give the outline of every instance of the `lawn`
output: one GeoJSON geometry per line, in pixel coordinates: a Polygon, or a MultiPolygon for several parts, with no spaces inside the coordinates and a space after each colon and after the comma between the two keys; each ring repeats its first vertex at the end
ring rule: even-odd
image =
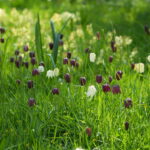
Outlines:
{"type": "Polygon", "coordinates": [[[150,150],[150,53],[150,0],[85,0],[48,0],[0,0],[0,150],[150,150]]]}

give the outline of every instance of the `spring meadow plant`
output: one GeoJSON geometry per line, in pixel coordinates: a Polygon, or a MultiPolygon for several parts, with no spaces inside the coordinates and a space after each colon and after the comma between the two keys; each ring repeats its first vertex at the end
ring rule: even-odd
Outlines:
{"type": "MultiPolygon", "coordinates": [[[[17,2],[19,7],[10,9],[0,8],[0,92],[0,149],[32,149],[47,150],[52,149],[65,150],[86,150],[125,149],[129,150],[140,149],[149,149],[150,145],[149,141],[150,137],[149,133],[150,129],[149,123],[150,107],[149,97],[150,85],[149,79],[150,73],[150,58],[149,54],[144,54],[143,61],[140,49],[135,41],[137,37],[131,35],[122,30],[119,23],[120,31],[116,26],[103,29],[102,22],[107,26],[106,21],[112,14],[102,16],[94,18],[93,13],[98,14],[96,9],[91,8],[101,5],[101,9],[107,8],[105,4],[97,2],[92,6],[90,2],[77,0],[69,3],[65,0],[63,4],[61,1],[53,1],[43,2],[40,9],[39,13],[34,13],[38,10],[36,7],[23,9],[20,5],[17,0],[16,3],[12,1],[10,6],[14,6],[17,2]],[[96,24],[93,22],[96,18],[96,24]]],[[[141,29],[141,23],[138,30],[142,39],[146,39],[146,41],[138,42],[143,46],[143,50],[148,48],[147,43],[150,33],[149,26],[144,24],[141,29]]],[[[129,18],[132,25],[140,12],[135,5],[140,5],[141,1],[137,0],[132,2],[133,8],[130,13],[125,14],[127,21],[129,18]]],[[[149,7],[143,4],[140,8],[143,9],[149,7]]],[[[125,3],[123,2],[116,2],[119,6],[125,3]]],[[[111,8],[112,3],[107,3],[111,8]]],[[[42,2],[35,1],[37,4],[42,2]]],[[[106,13],[110,13],[111,9],[106,13]]]]}

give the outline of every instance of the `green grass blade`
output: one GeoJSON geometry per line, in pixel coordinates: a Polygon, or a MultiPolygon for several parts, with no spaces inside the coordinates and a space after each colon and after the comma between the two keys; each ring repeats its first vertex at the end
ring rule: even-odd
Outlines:
{"type": "Polygon", "coordinates": [[[59,34],[56,34],[56,38],[54,43],[53,56],[53,58],[56,65],[57,61],[58,49],[59,44],[60,36],[59,34]]]}
{"type": "Polygon", "coordinates": [[[42,47],[41,31],[40,21],[39,14],[37,17],[37,21],[35,27],[35,40],[36,50],[38,58],[39,61],[44,60],[44,57],[42,47]]]}
{"type": "Polygon", "coordinates": [[[51,54],[48,54],[48,57],[49,55],[53,66],[54,69],[56,66],[54,60],[51,54]]]}

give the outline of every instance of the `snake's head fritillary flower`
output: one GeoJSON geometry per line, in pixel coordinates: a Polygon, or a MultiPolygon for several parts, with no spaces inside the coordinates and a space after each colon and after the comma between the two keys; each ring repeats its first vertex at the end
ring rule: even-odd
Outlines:
{"type": "Polygon", "coordinates": [[[145,33],[147,33],[149,35],[150,34],[150,30],[148,26],[146,24],[144,27],[145,33]]]}
{"type": "Polygon", "coordinates": [[[144,73],[144,64],[142,63],[136,63],[134,67],[134,70],[139,73],[144,73]]]}
{"type": "Polygon", "coordinates": [[[71,52],[67,52],[67,58],[70,59],[71,57],[71,52]]]}
{"type": "Polygon", "coordinates": [[[86,92],[87,97],[92,97],[90,98],[94,97],[97,91],[94,85],[92,85],[88,87],[88,89],[87,94],[86,92]]]}
{"type": "Polygon", "coordinates": [[[126,98],[128,99],[124,100],[124,104],[125,108],[129,108],[132,107],[132,102],[131,98],[126,98]]]}
{"type": "Polygon", "coordinates": [[[17,79],[16,82],[19,86],[21,84],[21,80],[17,79]]]}
{"type": "Polygon", "coordinates": [[[20,64],[21,65],[19,60],[15,60],[15,64],[17,68],[20,68],[20,64]]]}
{"type": "Polygon", "coordinates": [[[110,56],[109,59],[110,64],[113,60],[113,56],[110,56]]]}
{"type": "Polygon", "coordinates": [[[59,89],[57,88],[53,88],[52,90],[52,94],[55,95],[59,95],[59,89]]]}
{"type": "Polygon", "coordinates": [[[41,72],[39,73],[44,72],[44,67],[43,66],[39,66],[38,69],[38,71],[41,72]]]}
{"type": "Polygon", "coordinates": [[[113,79],[110,75],[108,81],[109,79],[109,83],[111,83],[113,79]]]}
{"type": "Polygon", "coordinates": [[[52,50],[54,46],[55,45],[51,42],[50,44],[49,42],[49,48],[52,50]]]}
{"type": "Polygon", "coordinates": [[[20,52],[18,51],[20,50],[15,50],[15,55],[18,56],[20,52]]]}
{"type": "Polygon", "coordinates": [[[95,62],[96,58],[96,54],[94,53],[90,53],[90,62],[95,62]]]}
{"type": "Polygon", "coordinates": [[[46,76],[49,78],[53,78],[54,76],[54,71],[52,70],[48,70],[46,76]]]}
{"type": "Polygon", "coordinates": [[[103,92],[105,92],[106,93],[111,91],[110,85],[108,84],[104,84],[102,87],[103,92]]]}
{"type": "Polygon", "coordinates": [[[60,33],[59,36],[60,34],[60,39],[63,39],[64,35],[60,33]]]}
{"type": "Polygon", "coordinates": [[[89,136],[93,135],[92,134],[92,129],[88,127],[86,129],[86,134],[89,136]]]}
{"type": "Polygon", "coordinates": [[[71,66],[75,66],[76,65],[76,61],[77,60],[74,59],[70,60],[70,64],[71,66]]]}
{"type": "Polygon", "coordinates": [[[76,60],[75,67],[78,68],[79,66],[79,64],[76,60]]]}
{"type": "Polygon", "coordinates": [[[39,73],[38,69],[33,69],[32,72],[33,77],[34,76],[39,75],[39,73]]]}
{"type": "Polygon", "coordinates": [[[116,85],[112,86],[112,92],[113,94],[117,94],[121,93],[120,86],[119,85],[116,85]]]}
{"type": "Polygon", "coordinates": [[[14,57],[11,57],[10,60],[11,64],[12,63],[15,61],[14,57]]]}
{"type": "Polygon", "coordinates": [[[6,32],[5,28],[1,27],[0,28],[0,33],[3,34],[6,32]]]}
{"type": "Polygon", "coordinates": [[[117,50],[115,43],[115,41],[111,41],[111,48],[113,52],[116,52],[117,50]]]}
{"type": "Polygon", "coordinates": [[[27,87],[30,89],[33,88],[33,81],[31,80],[30,79],[27,83],[27,87]]]}
{"type": "Polygon", "coordinates": [[[24,62],[24,65],[27,69],[29,66],[29,62],[24,62]]]}
{"type": "Polygon", "coordinates": [[[101,83],[103,78],[102,79],[102,75],[97,75],[96,77],[96,81],[97,83],[101,83]]]}
{"type": "Polygon", "coordinates": [[[68,58],[64,58],[63,60],[63,64],[68,64],[68,58]]]}
{"type": "Polygon", "coordinates": [[[80,82],[81,86],[85,85],[86,83],[86,78],[84,77],[80,77],[80,82]]]}
{"type": "Polygon", "coordinates": [[[70,74],[66,73],[64,76],[65,81],[68,83],[72,82],[71,81],[71,77],[70,74]]]}
{"type": "Polygon", "coordinates": [[[55,77],[59,76],[59,70],[60,69],[56,68],[53,70],[54,74],[55,77]]]}
{"type": "Polygon", "coordinates": [[[129,128],[129,122],[125,122],[124,127],[125,125],[125,130],[128,130],[129,128]]]}
{"type": "Polygon", "coordinates": [[[45,67],[44,61],[43,63],[42,60],[39,64],[39,66],[41,66],[45,67]]]}
{"type": "Polygon", "coordinates": [[[30,53],[29,51],[29,56],[30,58],[35,57],[35,53],[36,52],[32,51],[30,53]]]}
{"type": "Polygon", "coordinates": [[[33,98],[29,98],[28,101],[28,105],[31,107],[35,105],[36,103],[35,99],[33,98]]]}
{"type": "Polygon", "coordinates": [[[31,59],[31,64],[34,65],[37,63],[36,59],[37,58],[33,57],[31,59]]]}
{"type": "Polygon", "coordinates": [[[116,74],[116,79],[119,80],[122,78],[123,72],[121,71],[117,71],[116,74]]]}
{"type": "Polygon", "coordinates": [[[133,62],[131,65],[131,69],[134,70],[135,64],[133,62]]]}
{"type": "Polygon", "coordinates": [[[4,38],[0,38],[0,42],[3,43],[5,42],[4,38]]]}
{"type": "Polygon", "coordinates": [[[23,49],[26,53],[29,49],[28,45],[25,45],[23,48],[23,49]]]}
{"type": "Polygon", "coordinates": [[[18,59],[21,63],[23,58],[22,56],[19,56],[18,59]]]}
{"type": "Polygon", "coordinates": [[[90,53],[90,49],[88,48],[87,47],[84,51],[86,52],[84,53],[90,53]]]}

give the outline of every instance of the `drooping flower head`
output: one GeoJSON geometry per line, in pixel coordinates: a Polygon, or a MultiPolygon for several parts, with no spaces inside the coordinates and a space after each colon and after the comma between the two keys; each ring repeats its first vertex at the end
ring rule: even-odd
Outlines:
{"type": "Polygon", "coordinates": [[[92,85],[88,87],[88,89],[87,94],[86,92],[87,97],[91,97],[95,96],[95,95],[97,91],[94,85],[92,85]]]}

